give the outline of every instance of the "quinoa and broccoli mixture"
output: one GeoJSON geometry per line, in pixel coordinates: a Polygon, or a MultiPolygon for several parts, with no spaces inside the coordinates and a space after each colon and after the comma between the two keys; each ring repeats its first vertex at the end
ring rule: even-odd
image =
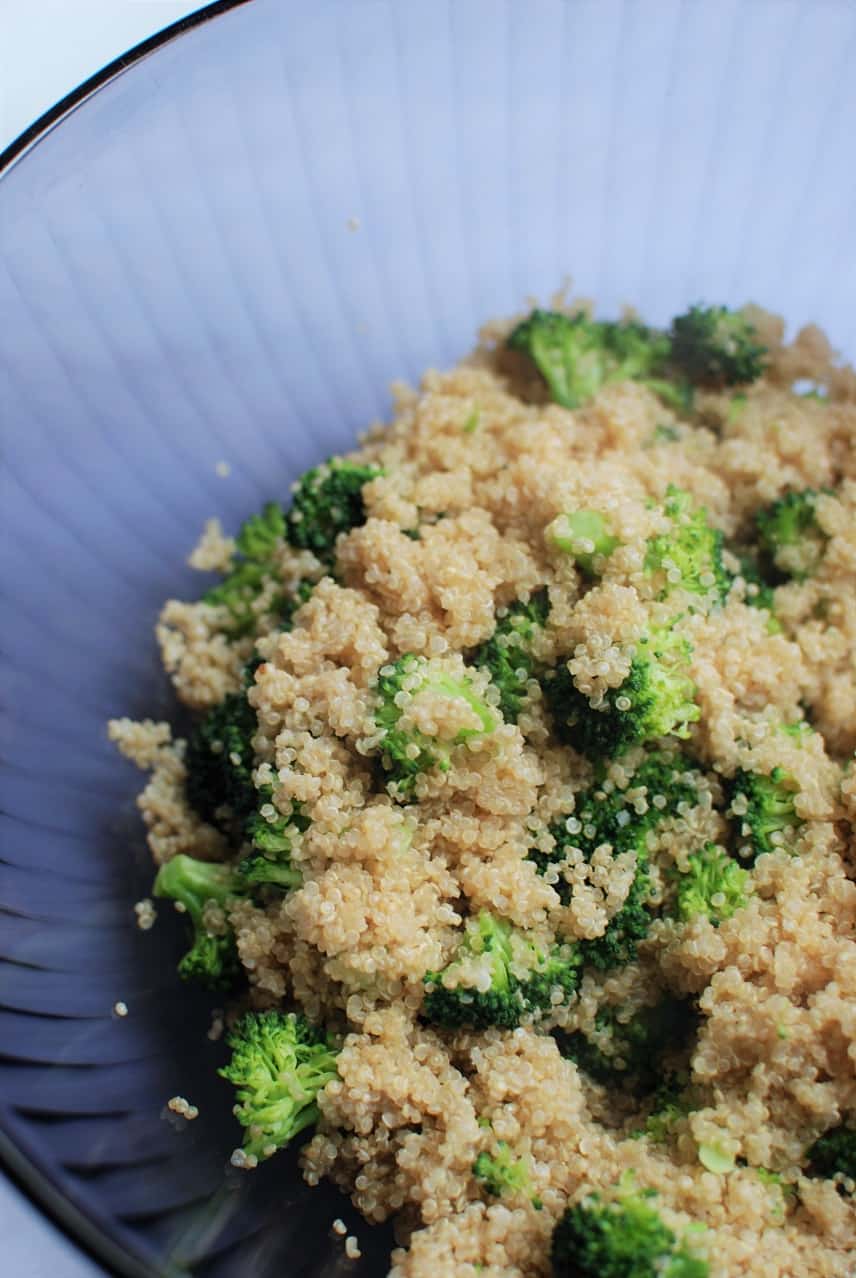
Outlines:
{"type": "Polygon", "coordinates": [[[190,562],[221,577],[198,602],[168,601],[156,627],[165,667],[195,723],[185,741],[165,723],[113,721],[111,736],[151,776],[139,800],[158,870],[145,920],[175,904],[189,931],[179,975],[230,995],[227,1068],[243,1136],[232,1163],[250,1170],[299,1136],[306,1181],[332,1178],[371,1222],[397,1218],[392,1278],[715,1278],[853,1276],[856,1248],[856,380],[813,327],[785,345],[781,321],[755,308],[693,307],[663,331],[562,305],[486,329],[475,353],[449,373],[428,372],[419,391],[398,387],[392,424],[370,428],[357,451],[314,468],[229,537],[212,520],[190,562]]]}

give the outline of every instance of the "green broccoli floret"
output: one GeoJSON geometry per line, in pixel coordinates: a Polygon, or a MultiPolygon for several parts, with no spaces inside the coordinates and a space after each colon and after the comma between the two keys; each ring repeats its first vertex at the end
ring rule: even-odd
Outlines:
{"type": "Polygon", "coordinates": [[[365,511],[362,493],[364,485],[382,474],[380,467],[335,459],[310,470],[295,484],[292,506],[286,518],[285,537],[295,548],[311,550],[323,563],[331,564],[335,556],[335,544],[339,535],[365,523],[365,511]]]}
{"type": "Polygon", "coordinates": [[[301,884],[303,880],[300,871],[291,865],[289,861],[260,854],[246,857],[238,863],[237,869],[242,885],[247,892],[252,892],[252,889],[266,886],[287,891],[301,884]]]}
{"type": "Polygon", "coordinates": [[[749,383],[760,377],[764,372],[766,348],[757,341],[754,327],[742,313],[719,306],[708,307],[692,306],[689,311],[673,320],[671,330],[670,365],[685,375],[693,384],[714,387],[749,383]]]}
{"type": "Polygon", "coordinates": [[[856,1181],[856,1126],[842,1124],[824,1133],[807,1151],[808,1161],[807,1175],[849,1182],[844,1189],[854,1193],[853,1186],[856,1181]]]}
{"type": "Polygon", "coordinates": [[[615,855],[631,850],[645,854],[647,833],[663,820],[680,814],[699,802],[700,777],[682,754],[657,751],[643,755],[633,770],[625,787],[621,788],[613,782],[597,782],[591,788],[576,794],[573,814],[556,821],[550,828],[556,847],[548,854],[532,853],[542,871],[549,863],[563,860],[569,847],[581,848],[587,859],[603,844],[610,844],[615,855]]]}
{"type": "Polygon", "coordinates": [[[629,1014],[626,1008],[607,1005],[602,1006],[596,1014],[594,1032],[555,1030],[554,1034],[562,1055],[573,1061],[595,1080],[609,1086],[625,1086],[631,1080],[634,1092],[643,1094],[655,1086],[662,1073],[658,1059],[665,1049],[680,1046],[689,1036],[697,1022],[692,1002],[668,996],[654,1006],[645,1006],[629,1014]]]}
{"type": "Polygon", "coordinates": [[[649,540],[644,565],[647,572],[657,576],[661,586],[661,598],[678,589],[704,597],[714,604],[726,599],[732,582],[722,562],[723,534],[708,523],[706,510],[702,507],[695,508],[691,495],[669,484],[664,505],[664,512],[672,524],[670,531],[653,537],[649,540]]]}
{"type": "Polygon", "coordinates": [[[649,1113],[641,1130],[633,1133],[634,1139],[645,1138],[656,1144],[666,1143],[677,1122],[699,1107],[698,1090],[691,1085],[689,1072],[668,1070],[662,1076],[652,1098],[649,1113]]]}
{"type": "Polygon", "coordinates": [[[330,1039],[299,1014],[268,1011],[247,1014],[229,1035],[227,1041],[232,1053],[230,1064],[218,1072],[236,1087],[238,1103],[234,1113],[244,1129],[243,1156],[238,1165],[252,1166],[284,1147],[300,1132],[317,1121],[319,1114],[317,1099],[319,1092],[337,1076],[337,1051],[330,1039]]]}
{"type": "Polygon", "coordinates": [[[556,1225],[552,1236],[551,1259],[555,1278],[707,1278],[709,1271],[708,1263],[693,1253],[664,1222],[651,1204],[652,1192],[623,1189],[614,1201],[605,1201],[595,1193],[567,1209],[556,1225]]]}
{"type": "Polygon", "coordinates": [[[552,713],[556,733],[564,743],[593,758],[617,757],[636,744],[668,735],[684,738],[689,735],[689,725],[699,719],[700,712],[694,701],[695,687],[687,672],[691,646],[675,629],[656,628],[640,638],[626,678],[619,687],[609,689],[598,707],[591,706],[588,696],[579,691],[565,662],[542,679],[543,694],[552,713]]]}
{"type": "Polygon", "coordinates": [[[682,392],[662,376],[670,348],[667,336],[634,321],[612,322],[595,321],[581,311],[572,315],[536,309],[512,331],[507,340],[508,347],[529,357],[547,384],[553,401],[573,410],[593,397],[606,384],[627,380],[646,381],[655,392],[682,404],[682,392]]]}
{"type": "Polygon", "coordinates": [[[828,538],[817,522],[816,507],[820,492],[810,489],[790,493],[756,513],[755,519],[760,545],[774,567],[783,577],[801,580],[811,575],[816,569],[824,553],[828,538]]]}
{"type": "Polygon", "coordinates": [[[472,738],[492,732],[499,726],[500,716],[483,700],[467,677],[453,676],[435,661],[412,654],[405,654],[392,664],[382,667],[378,678],[375,720],[381,735],[382,764],[395,797],[403,799],[410,796],[420,775],[435,769],[445,772],[450,769],[452,748],[472,738]],[[451,740],[428,736],[411,726],[402,726],[401,721],[411,700],[424,692],[464,702],[475,718],[472,726],[461,728],[451,740]]]}
{"type": "Polygon", "coordinates": [[[635,959],[639,942],[644,940],[650,930],[652,918],[650,910],[651,884],[647,858],[642,854],[638,854],[635,875],[623,904],[610,920],[604,933],[599,937],[580,943],[580,950],[583,963],[605,970],[625,965],[635,959]]]}
{"type": "Polygon", "coordinates": [[[698,915],[705,915],[716,925],[721,921],[730,917],[747,902],[748,873],[721,848],[712,843],[706,843],[703,849],[689,856],[687,872],[677,875],[677,888],[676,911],[680,920],[687,921],[698,915]]]}
{"type": "Polygon", "coordinates": [[[240,971],[234,936],[230,928],[223,934],[213,934],[207,930],[203,919],[205,908],[211,902],[223,908],[230,900],[245,894],[239,875],[232,865],[204,862],[180,853],[161,866],[156,877],[153,890],[155,897],[172,899],[182,907],[193,928],[193,944],[177,965],[181,978],[214,989],[229,988],[235,984],[240,971]]]}
{"type": "Polygon", "coordinates": [[[303,813],[299,804],[294,804],[288,814],[277,812],[271,818],[269,809],[273,808],[273,785],[265,785],[257,790],[258,807],[250,814],[245,826],[246,836],[256,850],[266,855],[282,858],[290,853],[293,847],[295,831],[301,834],[309,827],[309,820],[303,813]]]}
{"type": "Polygon", "coordinates": [[[744,603],[748,606],[769,611],[770,615],[767,627],[769,633],[781,633],[781,626],[774,614],[775,600],[774,587],[765,580],[757,558],[751,551],[736,552],[740,562],[739,574],[746,584],[744,603]]]}
{"type": "Polygon", "coordinates": [[[231,836],[236,843],[241,839],[244,823],[255,807],[257,796],[252,777],[254,758],[251,741],[257,729],[256,716],[243,691],[226,696],[222,702],[209,711],[190,733],[185,754],[186,776],[185,788],[189,803],[199,815],[231,836]]]}
{"type": "Polygon", "coordinates": [[[782,767],[774,767],[769,776],[739,769],[731,782],[729,814],[740,822],[741,835],[749,840],[752,857],[788,847],[789,838],[802,823],[796,812],[794,804],[796,786],[789,774],[782,767]]]}
{"type": "Polygon", "coordinates": [[[557,516],[544,531],[547,542],[563,552],[572,556],[585,577],[590,579],[598,575],[597,568],[599,562],[608,558],[620,543],[612,533],[605,516],[593,510],[584,509],[557,516]]]}
{"type": "MultiPolygon", "coordinates": [[[[236,546],[229,572],[222,582],[208,590],[202,598],[205,602],[227,608],[232,618],[225,631],[232,639],[253,632],[259,617],[253,605],[269,580],[277,578],[276,552],[283,543],[285,532],[285,516],[282,508],[277,502],[268,502],[260,512],[245,521],[236,537],[236,546]]],[[[275,612],[287,605],[287,595],[281,590],[269,606],[268,611],[275,612]]]]}
{"type": "Polygon", "coordinates": [[[242,880],[248,889],[265,885],[287,890],[300,884],[302,880],[301,872],[291,865],[290,856],[296,835],[305,831],[310,823],[299,804],[294,804],[288,814],[277,812],[273,804],[273,785],[259,787],[257,792],[258,806],[248,817],[245,827],[246,838],[252,845],[255,853],[244,858],[237,867],[242,880]]]}
{"type": "Polygon", "coordinates": [[[278,597],[275,609],[280,630],[291,630],[295,614],[310,597],[317,583],[309,579],[302,579],[291,594],[278,597]]]}
{"type": "Polygon", "coordinates": [[[442,971],[426,973],[423,1015],[430,1022],[448,1028],[515,1028],[525,1018],[534,1018],[570,997],[579,984],[579,962],[576,948],[570,945],[557,945],[547,953],[507,922],[482,911],[477,917],[467,920],[461,945],[452,961],[442,971]],[[467,968],[478,967],[478,986],[467,968]]]}
{"type": "Polygon", "coordinates": [[[474,655],[473,664],[488,671],[500,695],[499,707],[506,722],[516,723],[528,693],[528,685],[536,670],[537,665],[531,649],[533,636],[546,622],[549,607],[546,591],[541,591],[532,596],[528,603],[515,602],[498,621],[493,635],[474,655]]]}
{"type": "MultiPolygon", "coordinates": [[[[579,948],[583,961],[602,969],[626,964],[635,958],[638,942],[647,936],[651,922],[649,903],[651,887],[647,853],[647,835],[661,820],[676,816],[699,802],[699,774],[692,772],[682,755],[661,753],[648,754],[637,765],[626,788],[621,790],[613,784],[606,790],[599,783],[577,796],[574,813],[549,827],[555,843],[551,852],[531,851],[530,856],[542,873],[565,860],[569,848],[579,848],[588,860],[601,845],[609,844],[615,856],[632,850],[637,856],[636,873],[626,900],[610,921],[604,934],[598,938],[581,942],[579,948]]],[[[554,886],[564,904],[570,899],[571,890],[564,878],[554,886]]]]}
{"type": "Polygon", "coordinates": [[[531,1196],[531,1184],[528,1160],[524,1158],[515,1159],[511,1148],[506,1141],[501,1140],[496,1143],[496,1154],[481,1151],[473,1163],[473,1174],[489,1195],[500,1197],[505,1194],[524,1193],[531,1196]]]}

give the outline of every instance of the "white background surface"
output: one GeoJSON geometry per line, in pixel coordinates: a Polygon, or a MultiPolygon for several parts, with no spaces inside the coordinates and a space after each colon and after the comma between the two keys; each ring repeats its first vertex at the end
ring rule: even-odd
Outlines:
{"type": "MultiPolygon", "coordinates": [[[[197,0],[193,4],[181,0],[0,0],[0,151],[57,102],[104,65],[164,27],[204,6],[197,0]]],[[[0,1173],[0,1237],[2,1249],[0,1273],[22,1278],[101,1278],[103,1271],[77,1252],[64,1236],[39,1214],[0,1173]]]]}
{"type": "Polygon", "coordinates": [[[192,3],[180,0],[0,0],[0,152],[24,130],[27,126],[98,69],[165,26],[204,6],[203,0],[192,3]]]}

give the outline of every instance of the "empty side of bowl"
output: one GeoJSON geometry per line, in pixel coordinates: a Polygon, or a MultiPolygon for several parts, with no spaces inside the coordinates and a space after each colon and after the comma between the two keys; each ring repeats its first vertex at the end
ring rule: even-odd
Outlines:
{"type": "Polygon", "coordinates": [[[856,116],[856,8],[842,0],[621,3],[616,0],[408,0],[256,0],[213,18],[131,66],[55,126],[0,177],[0,560],[2,683],[0,761],[0,1129],[33,1167],[128,1257],[157,1273],[334,1275],[346,1262],[329,1222],[340,1214],[361,1238],[364,1256],[348,1273],[384,1273],[389,1234],[369,1230],[331,1189],[307,1190],[289,1152],[248,1178],[225,1169],[236,1136],[227,1087],[215,1075],[224,1047],[207,1039],[211,1000],[179,988],[173,969],[181,938],[171,918],[147,934],[135,930],[132,903],[148,893],[152,873],[133,799],[140,779],[108,745],[108,716],[168,717],[175,708],[157,659],[152,622],[167,596],[194,597],[203,588],[184,563],[205,518],[217,513],[228,529],[388,409],[388,383],[458,359],[484,319],[548,298],[568,276],[607,313],[630,301],[657,323],[691,301],[762,301],[794,322],[817,319],[844,351],[854,351],[854,168],[847,164],[856,116]],[[166,1122],[163,1104],[175,1093],[190,1096],[203,1115],[195,1124],[166,1122]]]}

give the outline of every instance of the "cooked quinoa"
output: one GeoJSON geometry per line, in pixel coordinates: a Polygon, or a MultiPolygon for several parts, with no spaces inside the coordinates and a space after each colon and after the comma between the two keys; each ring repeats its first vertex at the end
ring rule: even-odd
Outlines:
{"type": "MultiPolygon", "coordinates": [[[[550,1234],[567,1206],[634,1178],[679,1238],[694,1221],[693,1246],[714,1278],[843,1278],[856,1272],[855,1186],[809,1174],[808,1150],[826,1131],[856,1119],[856,377],[812,326],[785,344],[780,320],[755,308],[747,312],[767,353],[763,376],[742,387],[697,388],[691,408],[672,406],[643,381],[611,381],[576,409],[553,402],[534,366],[505,344],[511,324],[488,325],[475,352],[452,372],[427,372],[418,390],[397,386],[392,423],[371,427],[349,460],[369,468],[361,521],[339,534],[332,558],[280,536],[238,626],[225,603],[168,601],[156,627],[164,664],[180,700],[200,715],[241,693],[254,714],[251,781],[263,791],[262,821],[287,820],[293,885],[205,904],[205,925],[212,938],[234,932],[251,1008],[294,1007],[338,1037],[337,1074],[318,1095],[319,1119],[300,1157],[308,1183],[327,1177],[345,1190],[369,1223],[397,1218],[392,1278],[516,1278],[550,1274],[550,1234]],[[485,954],[460,957],[453,977],[430,979],[460,956],[465,922],[489,914],[547,949],[560,943],[595,948],[632,893],[639,855],[607,842],[588,854],[583,794],[602,804],[626,794],[620,825],[647,821],[647,929],[627,962],[582,965],[577,989],[509,1028],[443,1027],[424,1015],[431,989],[488,988],[485,954]],[[572,718],[562,731],[549,703],[549,678],[565,678],[588,710],[630,708],[620,691],[652,627],[685,643],[690,712],[666,742],[649,739],[597,761],[580,749],[572,718]],[[622,1019],[663,999],[690,1010],[687,1033],[651,1047],[653,1069],[680,1073],[688,1101],[656,1128],[650,1088],[618,1085],[591,1063],[615,1052],[622,1019]],[[756,512],[809,489],[817,551],[809,572],[782,570],[765,610],[739,553],[756,538],[756,512]],[[712,574],[695,595],[669,555],[658,567],[651,548],[669,532],[668,493],[679,489],[722,535],[728,586],[717,596],[712,574]],[[504,715],[488,667],[476,659],[513,607],[543,600],[515,717],[504,715]],[[395,782],[378,716],[379,686],[409,653],[451,683],[412,680],[396,702],[397,730],[435,746],[434,762],[395,782]],[[683,917],[676,903],[693,855],[711,845],[735,861],[734,902],[683,917]],[[753,854],[742,778],[785,776],[789,786],[789,819],[753,854]],[[695,795],[654,822],[662,796],[634,787],[634,774],[655,751],[679,752],[695,795]],[[547,531],[563,514],[593,510],[610,530],[608,554],[585,540],[570,554],[547,531]],[[525,1188],[493,1193],[474,1169],[480,1154],[502,1148],[526,1168],[525,1188]],[[465,680],[473,704],[443,690],[465,680]],[[297,600],[286,624],[280,598],[297,600]]],[[[138,802],[158,866],[182,854],[208,862],[234,861],[228,810],[204,817],[187,800],[188,749],[166,723],[119,721],[109,727],[121,750],[151,774],[138,802]]],[[[212,520],[190,560],[199,569],[229,572],[237,544],[212,520]]],[[[140,928],[151,927],[155,908],[146,900],[135,907],[140,928]]]]}

